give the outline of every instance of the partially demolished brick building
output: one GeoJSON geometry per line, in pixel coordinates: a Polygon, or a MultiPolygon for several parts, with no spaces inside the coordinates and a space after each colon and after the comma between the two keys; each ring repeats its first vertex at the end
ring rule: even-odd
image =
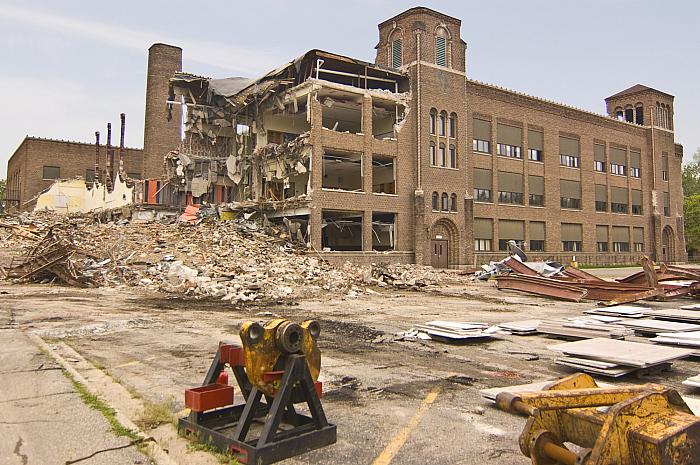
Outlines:
{"type": "Polygon", "coordinates": [[[469,79],[466,72],[466,45],[460,36],[460,20],[426,8],[412,8],[380,24],[374,64],[314,49],[260,78],[211,79],[181,72],[181,50],[160,44],[150,49],[143,171],[147,201],[180,204],[207,202],[260,211],[270,221],[285,223],[297,239],[330,260],[413,262],[441,267],[463,267],[502,257],[510,239],[520,243],[531,257],[599,264],[636,262],[645,254],[663,262],[686,260],[682,210],[681,167],[683,148],[673,140],[673,96],[638,84],[606,99],[608,115],[600,115],[469,79]],[[181,114],[185,115],[184,139],[180,139],[181,114]]]}

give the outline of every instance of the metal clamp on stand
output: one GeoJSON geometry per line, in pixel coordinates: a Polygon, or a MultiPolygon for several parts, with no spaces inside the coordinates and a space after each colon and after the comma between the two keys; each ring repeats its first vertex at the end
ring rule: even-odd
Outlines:
{"type": "Polygon", "coordinates": [[[316,342],[321,330],[318,323],[311,320],[298,324],[282,319],[275,319],[263,325],[252,322],[245,323],[240,332],[243,347],[221,344],[201,387],[185,390],[186,405],[192,412],[179,421],[179,433],[193,436],[200,442],[208,443],[220,450],[232,454],[242,463],[261,465],[270,464],[312,450],[336,443],[336,426],[328,422],[321,404],[321,383],[317,381],[321,358],[316,342]],[[227,384],[226,365],[230,365],[244,400],[244,404],[234,405],[233,388],[227,384]],[[299,413],[294,406],[298,403],[307,403],[310,415],[299,413]]]}

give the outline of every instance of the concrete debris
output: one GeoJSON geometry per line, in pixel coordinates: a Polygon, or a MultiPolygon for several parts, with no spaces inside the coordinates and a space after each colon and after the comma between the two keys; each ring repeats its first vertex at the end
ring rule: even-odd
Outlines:
{"type": "Polygon", "coordinates": [[[59,282],[74,286],[131,286],[150,291],[171,293],[197,298],[213,298],[234,304],[244,302],[288,302],[298,298],[319,296],[331,293],[352,299],[362,294],[377,293],[370,286],[415,289],[429,288],[450,277],[466,280],[459,272],[449,272],[415,265],[377,265],[366,267],[349,264],[333,266],[297,242],[298,231],[291,226],[295,223],[274,225],[252,213],[227,221],[219,221],[217,210],[203,206],[191,206],[176,223],[169,218],[150,222],[121,220],[104,222],[87,215],[63,215],[41,212],[3,220],[3,231],[10,232],[9,236],[0,236],[0,244],[5,251],[14,250],[18,252],[5,267],[0,268],[0,277],[20,282],[59,282]]]}

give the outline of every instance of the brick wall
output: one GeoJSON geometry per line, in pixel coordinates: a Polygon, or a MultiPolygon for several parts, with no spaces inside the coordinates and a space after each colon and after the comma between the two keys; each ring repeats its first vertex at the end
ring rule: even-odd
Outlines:
{"type": "MultiPolygon", "coordinates": [[[[42,191],[52,185],[54,181],[43,179],[43,166],[59,167],[59,175],[61,179],[67,179],[80,177],[84,178],[87,170],[94,170],[95,160],[95,148],[94,144],[26,137],[22,143],[14,153],[8,163],[8,199],[15,205],[19,204],[21,210],[29,210],[34,206],[30,201],[42,191]]],[[[127,173],[140,174],[142,163],[142,149],[126,148],[124,159],[124,168],[127,173]]],[[[103,144],[100,149],[100,165],[102,170],[106,165],[106,148],[103,144]]],[[[118,146],[115,150],[115,165],[118,166],[119,152],[118,146]]]]}

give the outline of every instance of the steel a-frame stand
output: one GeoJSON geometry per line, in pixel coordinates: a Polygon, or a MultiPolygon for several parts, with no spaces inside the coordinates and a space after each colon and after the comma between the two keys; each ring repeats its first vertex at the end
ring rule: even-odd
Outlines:
{"type": "MultiPolygon", "coordinates": [[[[195,437],[197,441],[210,444],[223,452],[232,454],[243,464],[266,465],[335,443],[336,439],[336,426],[327,421],[316,387],[308,368],[305,356],[300,354],[285,355],[279,386],[273,397],[267,396],[249,382],[243,366],[230,363],[246,403],[208,411],[191,411],[188,417],[179,419],[179,433],[195,437]],[[257,438],[248,438],[253,422],[263,424],[257,438]],[[310,416],[297,412],[293,404],[304,402],[308,405],[310,416]]],[[[225,366],[218,350],[205,381],[205,386],[213,385],[225,366]]],[[[274,376],[280,373],[270,373],[274,376]]]]}

